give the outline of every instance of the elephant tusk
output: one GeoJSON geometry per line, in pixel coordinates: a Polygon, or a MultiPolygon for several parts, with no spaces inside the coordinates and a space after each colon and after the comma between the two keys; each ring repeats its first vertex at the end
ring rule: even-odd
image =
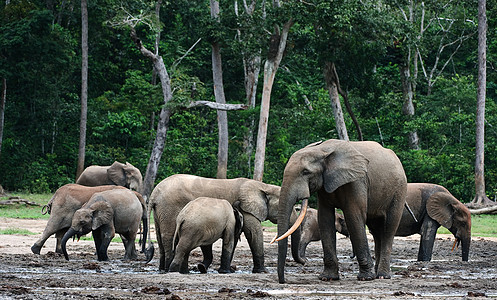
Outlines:
{"type": "Polygon", "coordinates": [[[286,238],[294,232],[301,224],[305,216],[307,210],[308,204],[308,199],[306,198],[307,199],[303,199],[302,204],[301,211],[297,219],[293,225],[288,231],[278,238],[274,237],[270,244],[272,244],[276,241],[278,241],[282,240],[286,238]]]}
{"type": "Polygon", "coordinates": [[[451,252],[456,248],[456,250],[459,246],[461,240],[457,238],[456,238],[453,245],[451,252]]]}

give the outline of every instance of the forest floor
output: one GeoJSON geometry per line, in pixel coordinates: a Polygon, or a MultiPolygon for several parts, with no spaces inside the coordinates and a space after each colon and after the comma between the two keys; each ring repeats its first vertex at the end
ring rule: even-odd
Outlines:
{"type": "MultiPolygon", "coordinates": [[[[71,261],[66,261],[62,255],[54,253],[55,238],[51,237],[42,249],[41,255],[31,254],[30,246],[38,239],[46,224],[46,220],[28,220],[0,218],[0,229],[11,228],[24,228],[37,235],[0,235],[0,299],[182,299],[251,299],[255,298],[278,299],[390,299],[394,298],[415,299],[463,299],[477,297],[497,297],[497,239],[473,237],[469,262],[461,262],[460,250],[451,252],[454,239],[451,235],[438,235],[435,244],[432,262],[416,262],[419,240],[419,235],[403,238],[395,238],[392,256],[392,278],[362,282],[356,279],[358,268],[356,260],[350,258],[351,248],[350,240],[338,234],[337,246],[340,263],[340,281],[322,282],[317,278],[322,269],[322,252],[320,242],[311,243],[307,249],[308,261],[304,267],[287,258],[286,277],[287,283],[279,285],[276,272],[277,258],[277,246],[268,244],[275,233],[265,231],[265,257],[268,274],[252,274],[252,257],[246,240],[243,236],[237,248],[233,262],[237,272],[230,274],[219,274],[214,270],[219,267],[220,241],[214,245],[214,261],[207,275],[192,271],[186,275],[175,273],[159,274],[158,269],[158,255],[157,243],[154,260],[146,264],[142,253],[139,261],[123,261],[124,249],[121,243],[113,243],[109,249],[110,260],[106,262],[97,262],[92,241],[68,242],[67,247],[71,261]]],[[[190,266],[194,267],[202,259],[200,249],[195,249],[190,257],[190,266]]],[[[369,235],[369,244],[373,250],[373,241],[369,235]]]]}

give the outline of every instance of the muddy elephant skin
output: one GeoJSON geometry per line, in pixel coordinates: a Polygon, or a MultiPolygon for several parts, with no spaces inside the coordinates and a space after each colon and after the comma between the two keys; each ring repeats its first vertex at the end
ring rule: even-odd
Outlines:
{"type": "Polygon", "coordinates": [[[139,193],[126,189],[115,189],[96,193],[92,196],[89,201],[74,213],[71,226],[62,239],[61,244],[61,248],[66,260],[70,260],[66,249],[66,244],[69,239],[74,236],[80,237],[91,232],[94,238],[98,260],[103,261],[108,260],[107,249],[116,232],[121,235],[125,250],[124,260],[137,259],[137,252],[135,246],[136,236],[140,226],[140,221],[143,220],[144,233],[143,246],[144,247],[147,234],[147,218],[146,207],[143,199],[139,193]]]}
{"type": "Polygon", "coordinates": [[[41,236],[30,249],[35,254],[40,254],[41,249],[46,241],[51,235],[55,234],[57,240],[55,252],[62,254],[61,244],[61,240],[65,233],[71,226],[73,216],[76,210],[82,207],[91,197],[95,193],[115,189],[127,189],[120,186],[110,185],[91,187],[84,186],[77,184],[68,184],[59,188],[54,194],[46,206],[50,215],[50,217],[44,230],[41,236]]]}

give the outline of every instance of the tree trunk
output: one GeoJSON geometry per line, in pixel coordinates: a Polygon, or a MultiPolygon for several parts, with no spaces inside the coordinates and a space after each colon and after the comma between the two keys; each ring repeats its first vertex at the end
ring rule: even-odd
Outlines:
{"type": "Polygon", "coordinates": [[[5,77],[3,78],[2,79],[2,89],[0,95],[0,158],[1,156],[2,146],[3,136],[4,126],[5,106],[6,100],[7,86],[7,82],[5,77]]]}
{"type": "MultiPolygon", "coordinates": [[[[246,94],[246,103],[250,109],[254,109],[256,104],[256,95],[257,91],[258,79],[260,71],[261,60],[260,51],[255,56],[244,60],[244,73],[245,77],[244,81],[246,94]]],[[[251,171],[252,167],[252,155],[254,147],[255,116],[251,114],[247,122],[247,131],[244,137],[244,148],[247,159],[247,177],[250,178],[252,173],[251,171]]]]}
{"type": "MultiPolygon", "coordinates": [[[[412,77],[410,73],[410,50],[408,56],[408,57],[404,63],[400,65],[401,78],[402,82],[404,103],[403,102],[402,112],[406,117],[409,122],[414,118],[415,110],[413,100],[414,96],[414,92],[412,83],[414,79],[412,77]]],[[[419,138],[416,130],[413,130],[408,133],[409,148],[415,150],[419,150],[419,138]]]]}
{"type": "Polygon", "coordinates": [[[154,144],[145,175],[143,186],[141,193],[147,202],[154,185],[158,168],[164,148],[168,130],[169,120],[171,114],[170,110],[166,106],[172,98],[172,94],[170,78],[161,56],[156,55],[147,49],[142,45],[141,40],[137,37],[135,29],[133,27],[130,34],[132,39],[137,47],[143,55],[151,60],[161,82],[164,103],[160,113],[156,136],[154,144]]]}
{"type": "MultiPolygon", "coordinates": [[[[227,178],[228,148],[228,131],[227,112],[225,111],[217,110],[218,124],[218,159],[217,178],[222,179],[227,178]]],[[[219,43],[213,41],[212,46],[212,67],[215,99],[217,103],[226,104],[223,82],[222,63],[219,43]]],[[[219,1],[215,0],[210,0],[211,10],[211,17],[218,20],[220,10],[219,5],[219,1]]]]}
{"type": "Polygon", "coordinates": [[[290,29],[293,24],[293,20],[291,19],[284,24],[281,34],[279,28],[275,26],[275,31],[272,36],[267,59],[264,66],[264,78],[259,125],[254,166],[254,180],[262,181],[264,168],[265,152],[270,102],[271,91],[275,76],[283,56],[286,45],[288,34],[290,29]]]}
{"type": "Polygon", "coordinates": [[[346,126],[344,119],[343,110],[342,110],[339,96],[338,89],[335,66],[333,62],[326,62],[324,69],[324,75],[326,84],[329,94],[331,104],[334,115],[336,127],[337,132],[339,139],[348,141],[349,139],[346,126]]]}
{"type": "Polygon", "coordinates": [[[484,166],[484,126],[485,118],[486,84],[486,33],[487,29],[486,6],[486,0],[479,0],[478,3],[478,79],[477,102],[476,131],[476,141],[475,180],[476,194],[472,203],[479,205],[492,205],[495,203],[486,197],[485,189],[484,166]]]}
{"type": "Polygon", "coordinates": [[[80,128],[79,146],[78,153],[78,161],[76,179],[77,180],[84,169],[85,161],[86,130],[87,122],[87,110],[88,88],[88,21],[87,0],[81,0],[82,31],[82,69],[81,73],[82,77],[81,92],[81,105],[80,128]]]}

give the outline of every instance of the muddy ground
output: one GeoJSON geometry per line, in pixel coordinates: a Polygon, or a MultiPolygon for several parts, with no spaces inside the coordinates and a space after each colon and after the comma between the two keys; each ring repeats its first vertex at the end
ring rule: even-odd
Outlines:
{"type": "MultiPolygon", "coordinates": [[[[0,299],[197,299],[252,299],[256,298],[277,299],[387,299],[395,298],[414,299],[459,299],[477,297],[497,297],[497,240],[473,236],[469,262],[461,262],[460,251],[451,252],[454,237],[447,235],[439,235],[436,241],[432,262],[416,262],[419,236],[395,239],[392,260],[392,279],[361,282],[356,279],[358,268],[355,260],[349,258],[351,247],[349,239],[338,234],[338,248],[341,281],[321,282],[317,277],[322,270],[321,244],[317,242],[311,243],[307,250],[308,263],[304,266],[295,263],[289,258],[287,263],[286,284],[278,284],[276,271],[277,257],[277,246],[268,244],[275,233],[265,231],[265,258],[269,274],[251,274],[252,260],[249,248],[243,235],[232,264],[236,266],[236,272],[228,275],[219,274],[214,270],[219,267],[220,243],[216,243],[214,249],[215,260],[208,274],[191,273],[187,275],[158,273],[158,250],[156,245],[156,257],[146,265],[142,253],[139,261],[123,261],[124,250],[122,244],[112,243],[109,253],[110,262],[98,262],[94,253],[94,247],[91,241],[68,242],[68,250],[71,260],[67,262],[63,256],[54,253],[55,237],[50,237],[39,255],[31,254],[30,247],[39,237],[45,226],[47,220],[24,220],[0,218],[0,228],[25,228],[37,235],[0,235],[0,299]]],[[[199,248],[191,254],[190,264],[192,268],[202,259],[199,248]]],[[[373,243],[370,236],[369,245],[373,249],[373,243]]]]}

